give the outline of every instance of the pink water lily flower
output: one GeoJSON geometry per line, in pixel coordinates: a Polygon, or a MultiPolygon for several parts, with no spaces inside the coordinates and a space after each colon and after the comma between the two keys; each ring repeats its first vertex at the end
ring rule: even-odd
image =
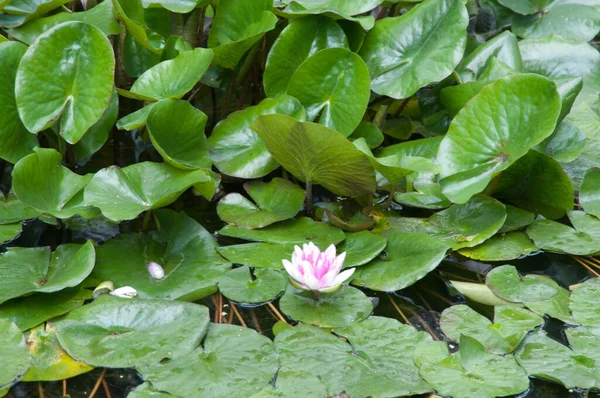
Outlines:
{"type": "Polygon", "coordinates": [[[291,279],[292,284],[296,287],[304,290],[308,290],[324,292],[331,292],[337,290],[345,280],[346,280],[354,273],[355,268],[340,272],[346,256],[345,252],[336,257],[336,248],[332,243],[325,251],[321,252],[317,246],[311,242],[307,244],[304,244],[302,249],[295,245],[291,263],[289,260],[282,260],[283,264],[291,279]]]}

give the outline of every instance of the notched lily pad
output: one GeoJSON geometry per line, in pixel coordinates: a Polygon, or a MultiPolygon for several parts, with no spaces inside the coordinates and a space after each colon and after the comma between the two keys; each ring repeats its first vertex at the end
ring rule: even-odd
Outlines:
{"type": "Polygon", "coordinates": [[[465,256],[476,260],[487,261],[505,261],[517,259],[539,251],[539,250],[524,232],[518,231],[494,236],[478,246],[460,249],[459,253],[465,256]]]}
{"type": "Polygon", "coordinates": [[[226,272],[219,278],[219,289],[222,294],[233,301],[240,303],[256,304],[271,301],[278,297],[285,289],[287,285],[287,276],[283,273],[275,270],[265,269],[258,269],[251,271],[246,265],[226,272]]]}
{"type": "Polygon", "coordinates": [[[29,368],[31,363],[31,357],[23,335],[17,326],[13,323],[4,319],[0,319],[0,362],[3,363],[3,370],[0,374],[0,392],[5,388],[10,387],[12,383],[25,374],[29,368]]]}
{"type": "Polygon", "coordinates": [[[586,173],[580,189],[579,196],[580,205],[584,208],[587,213],[600,218],[600,168],[591,168],[586,173]]]}
{"type": "Polygon", "coordinates": [[[486,284],[495,295],[507,301],[525,303],[533,301],[539,301],[551,298],[557,294],[559,290],[559,286],[550,278],[542,275],[530,274],[521,277],[514,266],[508,265],[504,265],[491,270],[486,276],[486,284]]]}

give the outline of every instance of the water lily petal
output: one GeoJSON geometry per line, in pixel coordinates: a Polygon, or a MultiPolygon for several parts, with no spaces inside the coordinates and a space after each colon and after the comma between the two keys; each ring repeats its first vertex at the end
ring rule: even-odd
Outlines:
{"type": "Polygon", "coordinates": [[[320,286],[319,287],[320,284],[319,280],[316,278],[312,272],[308,272],[304,275],[304,279],[303,281],[306,286],[310,288],[310,290],[318,290],[320,286]]]}
{"type": "Polygon", "coordinates": [[[334,286],[342,283],[346,280],[351,277],[354,272],[355,272],[356,268],[351,268],[340,273],[334,280],[332,284],[332,286],[334,286]]]}
{"type": "Polygon", "coordinates": [[[289,275],[290,277],[299,282],[302,282],[303,278],[303,276],[294,264],[293,264],[289,261],[284,259],[282,262],[285,269],[289,275]]]}
{"type": "Polygon", "coordinates": [[[337,274],[341,269],[342,267],[346,257],[346,252],[343,252],[336,258],[332,267],[335,271],[337,274]]]}

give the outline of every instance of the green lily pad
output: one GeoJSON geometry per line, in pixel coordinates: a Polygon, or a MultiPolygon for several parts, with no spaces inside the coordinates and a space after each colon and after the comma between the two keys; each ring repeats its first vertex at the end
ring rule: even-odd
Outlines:
{"type": "Polygon", "coordinates": [[[296,98],[285,95],[274,98],[267,98],[261,101],[258,105],[249,107],[243,110],[231,113],[226,119],[219,122],[208,139],[210,154],[211,158],[215,165],[222,173],[239,178],[256,178],[263,177],[276,169],[280,166],[273,158],[267,149],[265,142],[249,127],[259,115],[278,114],[288,115],[298,120],[305,120],[305,110],[296,98]]]}
{"type": "Polygon", "coordinates": [[[256,203],[256,205],[238,193],[227,194],[217,205],[217,212],[220,218],[227,223],[249,229],[261,228],[293,217],[301,210],[306,192],[292,182],[279,178],[275,178],[268,183],[257,181],[244,184],[244,188],[256,203]]]}
{"type": "Polygon", "coordinates": [[[193,301],[214,293],[219,277],[230,268],[231,264],[220,257],[216,250],[218,246],[211,234],[195,221],[183,213],[178,214],[171,210],[159,210],[155,213],[159,231],[141,235],[136,233],[122,234],[109,240],[98,248],[96,265],[91,276],[94,281],[99,283],[110,279],[117,286],[132,286],[138,291],[138,295],[143,298],[177,299],[193,301]],[[166,273],[162,279],[152,278],[148,272],[147,266],[150,261],[160,264],[166,273]],[[129,253],[125,257],[122,253],[129,253]]]}
{"type": "Polygon", "coordinates": [[[226,271],[219,279],[219,289],[222,294],[233,301],[240,303],[247,303],[254,304],[272,301],[284,291],[287,285],[287,277],[281,272],[275,270],[265,269],[257,269],[253,271],[254,278],[251,275],[251,270],[246,266],[226,271]]]}
{"type": "MultiPolygon", "coordinates": [[[[147,128],[153,145],[161,155],[165,161],[175,167],[182,169],[195,169],[202,168],[209,169],[211,165],[204,129],[208,119],[207,115],[190,104],[186,101],[174,99],[167,99],[159,102],[151,109],[147,116],[147,128]],[[173,115],[178,115],[174,119],[173,115]],[[173,134],[174,130],[178,134],[173,134]]],[[[185,68],[190,67],[188,63],[185,68]]]]}
{"type": "Polygon", "coordinates": [[[112,46],[103,32],[94,26],[79,22],[67,22],[56,26],[41,36],[32,44],[24,55],[17,71],[15,91],[17,108],[23,124],[31,132],[36,133],[50,127],[62,115],[60,123],[60,135],[68,142],[73,144],[79,141],[90,127],[94,125],[102,116],[108,105],[113,91],[115,64],[112,46]],[[40,87],[54,87],[57,89],[40,91],[40,87]]]}
{"type": "Polygon", "coordinates": [[[558,293],[559,287],[553,280],[546,276],[534,274],[529,274],[521,277],[514,266],[508,265],[504,265],[493,269],[486,275],[486,284],[494,294],[503,299],[508,301],[526,303],[532,301],[539,301],[551,298],[558,293]]]}
{"type": "Polygon", "coordinates": [[[489,58],[489,64],[483,72],[479,77],[479,80],[483,81],[488,80],[492,81],[504,77],[508,75],[519,73],[518,71],[511,67],[506,63],[500,60],[496,57],[489,58]]]}
{"type": "Polygon", "coordinates": [[[3,27],[12,27],[19,26],[28,22],[34,20],[63,5],[69,2],[66,0],[13,0],[2,2],[1,8],[5,17],[3,20],[3,27]],[[5,18],[7,17],[14,17],[12,18],[5,18]]]}
{"type": "Polygon", "coordinates": [[[252,129],[264,140],[267,147],[276,161],[297,178],[303,181],[319,184],[335,194],[354,197],[373,192],[375,188],[375,173],[367,157],[357,149],[340,133],[320,125],[307,122],[300,122],[290,117],[281,115],[262,115],[252,125],[252,129]]]}
{"type": "Polygon", "coordinates": [[[146,125],[147,119],[149,114],[152,109],[158,102],[151,102],[151,103],[140,109],[123,117],[117,121],[116,126],[118,129],[123,130],[132,131],[130,130],[138,129],[146,125]]]}
{"type": "Polygon", "coordinates": [[[357,128],[353,132],[348,138],[351,140],[356,140],[362,138],[364,138],[369,148],[372,149],[378,148],[384,141],[384,136],[382,132],[375,126],[371,123],[366,121],[361,121],[357,128]]]}
{"type": "Polygon", "coordinates": [[[441,166],[441,184],[443,193],[455,203],[465,203],[471,196],[484,190],[493,177],[509,167],[514,162],[527,153],[530,148],[539,143],[552,134],[561,108],[560,97],[553,82],[543,77],[531,74],[518,74],[505,77],[484,87],[480,93],[467,103],[451,124],[448,133],[441,142],[437,158],[441,166]]]}
{"type": "Polygon", "coordinates": [[[394,186],[398,184],[403,178],[412,173],[412,171],[405,168],[401,168],[402,164],[400,160],[401,157],[397,154],[375,157],[368,146],[367,141],[363,138],[359,138],[353,142],[354,146],[360,151],[366,155],[373,168],[384,177],[394,186]]]}
{"type": "Polygon", "coordinates": [[[587,173],[586,173],[579,192],[579,201],[581,206],[585,209],[586,213],[593,215],[600,218],[600,168],[588,169],[587,173]]]}
{"type": "Polygon", "coordinates": [[[196,48],[195,49],[183,52],[173,59],[162,62],[149,69],[145,72],[135,81],[130,90],[132,94],[155,100],[170,98],[180,98],[193,88],[204,74],[210,65],[213,58],[213,53],[212,49],[196,48]]]}
{"type": "Polygon", "coordinates": [[[234,69],[244,54],[268,32],[274,28],[278,20],[271,10],[273,6],[273,0],[259,0],[247,2],[240,2],[236,0],[224,0],[219,2],[208,38],[208,47],[213,49],[215,53],[213,64],[230,69],[234,69]]]}
{"type": "Polygon", "coordinates": [[[101,117],[85,134],[73,147],[73,151],[77,159],[82,159],[90,157],[99,150],[106,142],[118,116],[119,109],[118,94],[114,89],[109,104],[109,105],[101,117]]]}
{"type": "Polygon", "coordinates": [[[30,330],[27,340],[27,345],[31,354],[32,362],[31,366],[23,378],[22,381],[56,381],[76,376],[90,371],[95,368],[74,359],[65,352],[58,341],[54,328],[50,325],[44,324],[30,330]]]}
{"type": "Polygon", "coordinates": [[[600,220],[581,211],[568,211],[567,214],[574,228],[568,226],[554,221],[543,219],[538,219],[526,229],[526,234],[533,240],[537,247],[546,250],[577,255],[595,255],[600,253],[600,220]]]}
{"type": "Polygon", "coordinates": [[[478,313],[466,305],[454,305],[444,310],[440,319],[440,327],[446,336],[458,342],[462,335],[471,337],[483,344],[487,352],[494,354],[506,354],[515,350],[527,333],[544,323],[543,318],[526,309],[512,306],[494,306],[494,323],[484,316],[478,313]]]}
{"type": "Polygon", "coordinates": [[[302,0],[298,1],[291,1],[285,9],[277,12],[277,14],[290,19],[304,17],[308,15],[323,15],[336,20],[344,20],[359,23],[363,30],[368,30],[372,29],[375,21],[373,16],[369,15],[359,15],[374,8],[383,1],[379,0],[350,0],[352,1],[329,0],[321,1],[302,0]]]}
{"type": "Polygon", "coordinates": [[[500,235],[496,235],[477,246],[469,248],[460,249],[459,253],[474,260],[487,261],[505,261],[517,259],[534,253],[539,250],[524,232],[517,231],[500,235]]]}
{"type": "Polygon", "coordinates": [[[13,193],[9,193],[9,195],[5,197],[0,196],[0,224],[7,224],[19,221],[31,219],[38,217],[42,213],[22,203],[13,193]]]}
{"type": "Polygon", "coordinates": [[[50,214],[58,218],[68,218],[76,214],[89,218],[98,215],[98,209],[83,203],[83,189],[92,178],[92,174],[81,176],[61,165],[62,156],[56,150],[36,148],[35,153],[22,158],[13,168],[13,190],[18,199],[24,204],[42,213],[50,214]]]}
{"type": "Polygon", "coordinates": [[[530,212],[508,204],[505,204],[507,217],[502,227],[497,233],[503,233],[521,230],[529,225],[533,222],[535,218],[535,214],[530,212]]]}
{"type": "Polygon", "coordinates": [[[344,286],[340,289],[332,293],[320,293],[318,300],[315,300],[311,291],[301,291],[289,285],[286,292],[279,302],[280,308],[283,313],[294,320],[323,327],[343,327],[364,319],[370,315],[373,309],[373,305],[370,299],[360,290],[349,286],[344,286]]]}
{"type": "Polygon", "coordinates": [[[564,120],[558,125],[553,134],[533,148],[550,156],[560,162],[570,162],[576,159],[584,148],[585,146],[585,137],[579,128],[574,124],[568,120],[564,120]]]}
{"type": "Polygon", "coordinates": [[[523,15],[535,14],[543,10],[552,0],[498,0],[498,3],[503,6],[508,8],[516,13],[523,15]]]}
{"type": "Polygon", "coordinates": [[[441,395],[459,398],[469,398],[473,396],[491,398],[518,394],[529,388],[529,381],[527,375],[517,363],[513,356],[500,356],[487,353],[484,347],[477,340],[463,335],[460,339],[460,351],[449,356],[445,342],[430,342],[419,346],[415,349],[414,359],[419,369],[421,377],[441,395]]]}
{"type": "Polygon", "coordinates": [[[541,330],[527,336],[520,348],[516,352],[515,356],[521,366],[530,375],[561,383],[567,388],[591,388],[600,386],[600,377],[594,365],[596,361],[589,357],[589,351],[578,352],[574,351],[545,335],[541,330]]]}
{"type": "Polygon", "coordinates": [[[354,208],[350,207],[346,208],[343,203],[335,202],[319,202],[315,204],[316,210],[316,215],[318,219],[328,222],[346,232],[357,232],[369,229],[375,225],[375,220],[354,208]]]}
{"type": "Polygon", "coordinates": [[[11,241],[20,235],[22,230],[22,224],[19,222],[15,223],[7,224],[0,225],[0,245],[6,242],[11,241]]]}
{"type": "Polygon", "coordinates": [[[247,240],[286,245],[297,245],[301,246],[312,241],[316,246],[325,248],[331,244],[337,244],[345,239],[345,235],[341,230],[326,223],[316,222],[309,218],[302,217],[300,218],[286,221],[260,229],[254,230],[250,230],[228,225],[219,230],[217,234],[247,240]]]}
{"type": "Polygon", "coordinates": [[[0,303],[29,293],[36,292],[50,293],[78,285],[87,277],[94,267],[95,257],[94,247],[91,240],[84,244],[67,244],[57,247],[56,251],[52,252],[49,247],[24,248],[9,248],[0,258],[0,303]]]}
{"type": "Polygon", "coordinates": [[[122,0],[112,0],[115,18],[124,24],[128,34],[134,38],[136,43],[137,43],[156,55],[160,55],[161,49],[163,44],[161,40],[151,35],[146,26],[146,22],[144,20],[144,10],[142,6],[141,0],[130,0],[126,1],[122,0]]]}
{"type": "Polygon", "coordinates": [[[283,270],[282,259],[290,258],[293,251],[294,244],[274,244],[261,242],[259,243],[251,243],[219,247],[218,252],[232,263],[246,265],[253,268],[266,268],[283,270]]]}
{"type": "Polygon", "coordinates": [[[482,44],[467,56],[459,65],[456,69],[456,73],[462,83],[476,81],[480,76],[489,66],[493,58],[502,62],[509,67],[519,72],[523,70],[523,64],[517,38],[514,34],[509,31],[505,31],[482,44]]]}
{"type": "Polygon", "coordinates": [[[37,19],[26,24],[9,30],[11,36],[16,39],[26,44],[30,45],[42,34],[59,24],[70,21],[78,21],[93,25],[100,29],[105,35],[115,35],[120,33],[121,27],[115,19],[113,13],[113,6],[111,1],[106,1],[98,4],[89,10],[80,12],[63,12],[55,14],[51,16],[37,19]]]}
{"type": "Polygon", "coordinates": [[[133,219],[143,212],[169,205],[178,198],[181,193],[193,185],[198,183],[211,181],[208,171],[200,169],[188,171],[179,169],[164,163],[143,162],[131,165],[121,169],[115,166],[111,166],[97,172],[85,187],[85,202],[99,208],[104,216],[115,221],[133,219]]]}
{"type": "Polygon", "coordinates": [[[150,383],[146,382],[138,386],[127,395],[127,398],[172,398],[177,396],[168,393],[157,391],[153,389],[150,383]]]}
{"type": "Polygon", "coordinates": [[[370,94],[370,83],[369,72],[363,60],[356,54],[345,48],[328,48],[317,52],[311,56],[299,66],[290,78],[286,93],[298,99],[305,108],[308,120],[317,122],[341,133],[346,137],[350,135],[359,124],[362,119],[368,105],[370,94]],[[352,102],[346,99],[353,98],[352,102]]]}
{"type": "Polygon", "coordinates": [[[386,248],[388,241],[385,237],[366,231],[359,231],[361,232],[346,233],[346,238],[337,248],[338,253],[346,252],[346,258],[344,262],[343,268],[349,268],[363,265],[368,263],[376,257],[386,248]]]}
{"type": "Polygon", "coordinates": [[[140,367],[139,371],[145,380],[149,381],[155,389],[184,397],[200,396],[208,398],[227,397],[249,397],[266,387],[277,371],[278,363],[273,344],[268,338],[260,335],[254,330],[233,325],[211,324],[202,348],[197,349],[166,363],[140,367]]]}
{"type": "Polygon", "coordinates": [[[482,81],[474,81],[466,82],[462,84],[443,88],[440,93],[440,101],[452,116],[455,117],[458,112],[463,108],[465,104],[479,93],[486,86],[492,82],[483,80],[482,81]]]}
{"type": "Polygon", "coordinates": [[[90,291],[77,288],[71,289],[64,289],[58,292],[50,294],[46,293],[39,293],[6,301],[0,305],[0,317],[15,323],[23,331],[30,329],[50,319],[67,313],[82,306],[86,299],[90,299],[92,295],[90,291]]]}
{"type": "Polygon", "coordinates": [[[600,327],[600,320],[597,315],[600,314],[600,307],[598,304],[598,300],[600,297],[600,280],[596,279],[591,279],[578,286],[571,294],[569,307],[572,312],[574,320],[578,323],[588,326],[597,328],[600,327]]]}
{"type": "Polygon", "coordinates": [[[374,28],[367,35],[360,52],[368,67],[372,80],[371,87],[376,93],[398,99],[411,97],[420,88],[430,83],[439,81],[450,75],[462,57],[466,46],[466,30],[468,23],[468,13],[462,1],[456,0],[429,0],[416,6],[400,17],[388,18],[377,21],[374,28]],[[400,36],[403,40],[395,40],[400,36]],[[422,68],[426,64],[428,68],[422,68]]]}
{"type": "Polygon", "coordinates": [[[365,320],[351,325],[345,328],[335,329],[335,333],[346,338],[342,339],[325,330],[301,324],[293,328],[288,328],[276,335],[275,344],[281,360],[281,366],[276,383],[276,388],[286,396],[302,397],[302,391],[312,391],[316,388],[331,397],[343,392],[357,398],[365,398],[371,396],[404,396],[428,392],[432,389],[419,377],[418,372],[412,360],[412,347],[422,342],[431,342],[431,336],[392,319],[380,317],[370,317],[365,320]]]}
{"type": "Polygon", "coordinates": [[[566,323],[573,324],[574,322],[569,309],[570,292],[566,289],[560,287],[557,294],[549,299],[536,302],[527,302],[526,304],[527,308],[541,316],[547,315],[560,320],[566,323]]]}
{"type": "Polygon", "coordinates": [[[378,291],[396,291],[408,287],[424,277],[431,271],[435,269],[444,258],[450,246],[438,240],[419,233],[401,233],[393,232],[386,235],[388,241],[385,258],[374,260],[370,263],[356,270],[352,284],[378,291]]]}
{"type": "Polygon", "coordinates": [[[435,238],[452,246],[453,250],[476,246],[493,236],[502,226],[506,218],[505,206],[500,202],[487,196],[478,195],[471,198],[467,203],[454,205],[447,209],[434,214],[427,219],[400,217],[392,219],[393,223],[391,227],[393,232],[422,233],[435,238]]]}
{"type": "Polygon", "coordinates": [[[202,0],[142,0],[142,6],[145,8],[156,8],[161,7],[166,9],[175,13],[181,13],[183,14],[191,12],[197,7],[201,6],[206,1],[202,0]]]}
{"type": "Polygon", "coordinates": [[[494,294],[487,285],[478,283],[463,282],[451,280],[451,285],[461,294],[467,298],[475,302],[491,306],[513,306],[522,307],[524,304],[511,302],[504,300],[494,294]]]}
{"type": "Polygon", "coordinates": [[[0,158],[15,163],[23,157],[31,153],[33,149],[37,144],[37,138],[27,130],[20,119],[17,108],[15,97],[15,80],[19,63],[26,51],[27,47],[17,42],[4,42],[0,44],[0,57],[2,60],[0,67],[0,74],[4,77],[0,82],[0,125],[3,126],[0,130],[0,158]]]}
{"type": "Polygon", "coordinates": [[[600,141],[586,140],[584,148],[580,154],[575,160],[568,163],[561,163],[561,165],[571,180],[575,189],[579,189],[588,170],[595,167],[600,167],[600,162],[597,157],[597,153],[600,153],[600,141]]]}
{"type": "Polygon", "coordinates": [[[11,384],[26,373],[30,366],[31,362],[31,357],[26,344],[24,336],[16,325],[9,321],[0,318],[0,360],[3,365],[3,371],[0,375],[0,391],[6,387],[10,387],[11,384]]]}
{"type": "Polygon", "coordinates": [[[270,50],[266,63],[263,79],[265,93],[270,97],[275,97],[286,92],[291,77],[301,64],[315,53],[326,48],[348,48],[348,41],[341,27],[333,20],[325,16],[316,15],[290,21],[292,22],[281,32],[270,50]]]}
{"type": "Polygon", "coordinates": [[[92,303],[69,313],[66,317],[52,323],[61,346],[74,358],[93,366],[117,368],[139,366],[149,363],[155,363],[167,358],[177,358],[193,350],[200,342],[206,333],[209,322],[209,311],[206,307],[191,303],[163,300],[120,299],[105,294],[92,303]]]}

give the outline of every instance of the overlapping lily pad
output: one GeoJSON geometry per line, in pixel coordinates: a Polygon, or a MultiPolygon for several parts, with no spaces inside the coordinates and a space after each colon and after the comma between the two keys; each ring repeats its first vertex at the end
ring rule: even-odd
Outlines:
{"type": "Polygon", "coordinates": [[[481,244],[474,247],[460,249],[459,253],[465,256],[476,260],[485,261],[505,261],[517,259],[534,253],[539,250],[524,232],[520,231],[516,231],[500,235],[496,235],[481,244]]]}
{"type": "Polygon", "coordinates": [[[581,206],[585,209],[586,213],[593,215],[600,218],[600,168],[592,168],[586,173],[579,192],[579,201],[581,206]]]}
{"type": "Polygon", "coordinates": [[[526,303],[531,301],[535,302],[545,300],[550,298],[557,294],[559,290],[559,286],[550,278],[542,275],[530,274],[521,277],[514,266],[504,265],[499,267],[495,268],[486,275],[486,284],[494,294],[503,299],[508,301],[526,303]]]}
{"type": "Polygon", "coordinates": [[[30,366],[31,361],[31,357],[26,345],[25,338],[17,326],[13,323],[4,319],[0,319],[0,360],[3,364],[3,372],[0,373],[0,391],[6,387],[10,387],[13,382],[25,374],[30,366]]]}
{"type": "Polygon", "coordinates": [[[21,233],[22,229],[22,224],[19,222],[15,223],[5,224],[0,225],[0,244],[10,241],[17,237],[21,233]]]}
{"type": "Polygon", "coordinates": [[[52,323],[61,346],[74,358],[93,366],[110,367],[116,368],[138,366],[149,363],[156,363],[167,358],[176,358],[188,353],[196,348],[206,333],[209,322],[208,308],[195,304],[175,301],[157,300],[121,299],[104,295],[94,302],[69,313],[66,317],[52,323]]]}
{"type": "Polygon", "coordinates": [[[287,285],[287,276],[283,273],[278,271],[267,269],[258,269],[251,271],[246,265],[229,271],[223,274],[219,279],[219,290],[223,295],[232,300],[241,303],[256,304],[274,300],[278,296],[284,291],[287,285]]]}

